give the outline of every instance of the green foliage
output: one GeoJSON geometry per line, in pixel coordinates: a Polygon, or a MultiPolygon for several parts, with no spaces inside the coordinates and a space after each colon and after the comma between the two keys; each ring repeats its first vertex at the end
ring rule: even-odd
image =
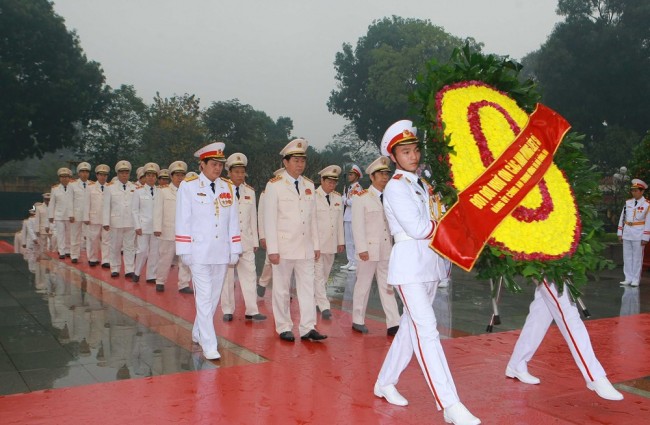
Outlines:
{"type": "MultiPolygon", "coordinates": [[[[630,163],[630,175],[634,178],[638,178],[649,184],[650,184],[650,131],[648,131],[640,143],[634,150],[632,159],[630,163]]],[[[649,192],[646,191],[645,195],[648,196],[649,192]]]]}
{"type": "Polygon", "coordinates": [[[54,13],[51,2],[44,0],[4,0],[0,6],[0,91],[2,98],[0,105],[0,165],[13,159],[20,159],[35,156],[42,157],[43,153],[53,151],[64,146],[74,146],[78,141],[78,129],[93,116],[94,108],[100,97],[104,76],[98,63],[88,61],[81,48],[76,33],[67,31],[63,19],[54,13]]]}
{"type": "MultiPolygon", "coordinates": [[[[602,232],[602,224],[595,207],[601,201],[598,186],[599,176],[583,153],[584,136],[570,131],[565,137],[554,159],[557,166],[564,171],[571,184],[577,202],[582,225],[582,237],[574,255],[553,261],[516,261],[509,252],[494,246],[486,246],[475,266],[480,279],[498,279],[502,275],[509,290],[516,292],[521,290],[515,279],[518,275],[528,281],[539,280],[546,277],[555,281],[561,290],[566,278],[570,278],[577,286],[587,282],[587,273],[598,271],[610,266],[609,262],[603,259],[600,254],[604,246],[598,237],[602,232]]],[[[457,82],[475,80],[482,81],[510,95],[524,110],[531,112],[539,99],[534,82],[530,80],[520,81],[521,66],[510,60],[492,55],[486,56],[472,50],[467,44],[463,49],[456,49],[447,64],[439,64],[434,60],[428,64],[420,85],[412,98],[422,114],[419,127],[428,129],[424,139],[425,157],[433,172],[433,179],[438,183],[437,188],[445,194],[449,203],[455,201],[456,192],[450,181],[450,171],[445,158],[455,153],[448,146],[449,140],[444,138],[441,126],[437,118],[436,95],[443,87],[457,82]]]]}
{"type": "MultiPolygon", "coordinates": [[[[357,135],[364,141],[370,141],[378,146],[384,131],[397,117],[407,118],[409,114],[409,95],[417,86],[416,76],[424,70],[425,64],[431,57],[445,60],[456,46],[462,44],[462,40],[447,33],[427,20],[409,19],[394,16],[375,21],[369,26],[367,34],[359,39],[354,50],[351,44],[345,43],[341,52],[337,52],[334,64],[336,69],[337,89],[332,91],[328,103],[330,112],[343,116],[354,124],[357,135]]],[[[472,39],[465,40],[475,49],[482,47],[472,39]]]]}

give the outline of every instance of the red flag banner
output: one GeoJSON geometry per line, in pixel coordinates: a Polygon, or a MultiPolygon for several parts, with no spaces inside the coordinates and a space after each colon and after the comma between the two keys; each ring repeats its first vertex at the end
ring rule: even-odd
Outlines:
{"type": "Polygon", "coordinates": [[[522,201],[526,196],[540,181],[552,163],[554,155],[570,126],[566,120],[557,113],[544,105],[538,104],[535,110],[529,117],[528,123],[501,155],[470,185],[459,194],[458,201],[447,212],[438,224],[430,246],[451,261],[467,271],[472,269],[485,244],[498,226],[522,201]]]}

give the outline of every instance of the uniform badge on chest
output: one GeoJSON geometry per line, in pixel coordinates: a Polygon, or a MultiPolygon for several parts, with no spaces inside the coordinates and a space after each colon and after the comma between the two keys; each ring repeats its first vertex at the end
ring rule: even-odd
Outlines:
{"type": "Polygon", "coordinates": [[[220,206],[224,207],[228,207],[232,205],[233,201],[232,195],[228,192],[223,192],[219,194],[218,199],[220,206]]]}

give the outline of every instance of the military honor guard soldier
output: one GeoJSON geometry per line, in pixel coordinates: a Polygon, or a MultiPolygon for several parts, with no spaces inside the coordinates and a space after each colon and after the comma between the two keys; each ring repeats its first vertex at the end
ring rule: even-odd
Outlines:
{"type": "Polygon", "coordinates": [[[326,335],[320,334],[316,329],[316,309],[314,297],[314,262],[319,259],[320,253],[316,215],[315,190],[313,182],[302,175],[306,166],[307,141],[303,139],[294,139],[280,151],[285,171],[269,181],[266,186],[264,204],[264,228],[268,255],[273,269],[273,286],[272,301],[276,330],[282,340],[293,342],[295,337],[292,331],[293,325],[290,312],[290,285],[292,273],[295,273],[297,293],[300,313],[299,331],[302,339],[316,341],[326,339],[326,335]]]}
{"type": "MultiPolygon", "coordinates": [[[[133,224],[135,231],[137,248],[134,269],[134,273],[132,279],[134,283],[138,282],[143,268],[146,262],[146,283],[156,283],[156,267],[158,262],[159,250],[159,242],[158,237],[154,235],[153,223],[154,209],[154,200],[158,195],[159,189],[156,185],[160,169],[158,164],[150,162],[143,166],[144,178],[144,185],[137,188],[132,198],[132,206],[133,224]]],[[[158,291],[164,290],[164,287],[156,287],[158,291]]]]}
{"type": "Polygon", "coordinates": [[[59,180],[59,184],[53,186],[51,190],[51,196],[50,203],[48,207],[48,219],[54,226],[57,237],[57,246],[60,259],[64,259],[66,256],[70,257],[70,233],[69,229],[71,221],[74,221],[73,212],[73,193],[71,188],[69,188],[70,179],[72,174],[69,168],[58,168],[57,173],[59,180]]]}
{"type": "Polygon", "coordinates": [[[83,221],[87,225],[86,246],[86,252],[90,267],[95,267],[101,262],[103,268],[110,268],[110,232],[103,228],[103,207],[104,193],[107,189],[107,179],[111,168],[105,164],[101,164],[95,167],[96,182],[89,185],[87,200],[87,205],[84,210],[83,221]]]}
{"type": "MultiPolygon", "coordinates": [[[[186,176],[187,164],[182,161],[174,161],[169,167],[171,178],[171,184],[167,186],[160,186],[159,194],[154,198],[154,207],[153,228],[154,234],[159,240],[159,259],[156,268],[156,290],[160,292],[164,291],[172,263],[176,255],[175,234],[176,203],[178,188],[186,176]]],[[[184,294],[193,294],[194,292],[189,285],[191,274],[189,267],[181,261],[178,265],[178,292],[184,294]]]]}
{"type": "Polygon", "coordinates": [[[70,188],[73,193],[73,217],[70,221],[70,252],[73,263],[77,263],[81,252],[82,243],[85,243],[85,238],[87,231],[86,227],[83,222],[85,209],[88,207],[89,191],[90,186],[93,182],[89,180],[91,165],[87,162],[82,162],[77,165],[77,171],[78,179],[70,183],[70,188]]]}
{"type": "Polygon", "coordinates": [[[136,188],[143,186],[145,184],[144,177],[144,166],[140,167],[138,167],[136,171],[136,180],[135,184],[136,188]]]}
{"type": "Polygon", "coordinates": [[[102,221],[104,230],[110,231],[110,261],[111,277],[118,277],[122,264],[123,257],[125,277],[129,278],[133,277],[135,254],[135,234],[132,209],[132,199],[136,188],[135,184],[129,181],[131,170],[131,163],[125,160],[121,160],[116,165],[117,180],[113,183],[107,184],[107,188],[104,192],[102,221]]]}
{"type": "Polygon", "coordinates": [[[352,227],[355,249],[358,257],[356,279],[353,295],[353,317],[352,330],[362,333],[369,333],[365,324],[365,315],[373,277],[376,276],[380,299],[386,318],[387,336],[395,336],[399,328],[400,317],[393,287],[387,284],[388,266],[392,245],[392,239],[383,206],[383,191],[390,178],[389,158],[382,156],[372,162],[366,169],[366,174],[370,176],[371,185],[367,190],[363,190],[355,195],[354,206],[352,213],[352,227]]]}
{"type": "Polygon", "coordinates": [[[341,266],[341,269],[352,271],[356,271],[356,261],[354,240],[351,223],[352,217],[352,204],[354,195],[363,189],[359,182],[359,181],[363,175],[360,168],[356,165],[353,165],[347,174],[347,180],[348,184],[345,187],[343,195],[344,209],[344,228],[346,251],[348,262],[346,265],[341,266]]]}
{"type": "Polygon", "coordinates": [[[391,404],[406,406],[408,402],[395,387],[403,370],[407,367],[414,352],[438,409],[443,409],[444,421],[458,425],[475,425],[482,422],[470,413],[460,401],[446,359],[440,340],[433,304],[438,283],[442,278],[438,265],[438,254],[428,246],[436,226],[433,215],[429,190],[415,173],[419,165],[421,156],[415,129],[410,121],[402,120],[391,125],[384,134],[381,144],[381,155],[389,156],[396,166],[395,174],[385,187],[383,199],[384,210],[394,241],[389,261],[388,282],[396,288],[404,304],[404,309],[399,328],[384,361],[374,388],[374,394],[385,399],[391,404]]]}
{"type": "Polygon", "coordinates": [[[224,314],[223,321],[232,321],[235,308],[235,270],[238,277],[245,306],[245,320],[264,320],[268,317],[259,313],[256,294],[257,276],[255,262],[255,253],[259,246],[256,199],[255,190],[245,182],[246,170],[248,163],[247,157],[241,153],[234,153],[227,158],[225,165],[228,175],[234,186],[239,210],[238,210],[241,235],[242,254],[237,264],[228,268],[227,275],[221,298],[221,307],[224,314]]]}
{"type": "Polygon", "coordinates": [[[162,186],[166,186],[170,184],[171,180],[170,174],[170,170],[168,169],[161,169],[158,175],[158,180],[157,185],[162,186]]]}
{"type": "MultiPolygon", "coordinates": [[[[272,280],[272,266],[269,260],[264,229],[264,197],[265,191],[263,190],[260,195],[258,206],[258,225],[259,243],[260,247],[266,251],[264,265],[257,284],[257,293],[259,297],[264,297],[266,289],[272,280]]],[[[284,172],[284,167],[281,167],[273,172],[274,177],[284,172]]]]}
{"type": "Polygon", "coordinates": [[[224,143],[214,142],[196,151],[194,155],[199,158],[202,171],[198,177],[186,178],[181,184],[177,193],[176,216],[176,250],[184,264],[190,266],[195,293],[196,316],[192,332],[192,340],[201,345],[205,359],[215,360],[220,358],[213,320],[219,301],[228,266],[236,264],[242,251],[237,200],[232,182],[220,177],[225,162],[224,151],[224,143]]]}
{"type": "Polygon", "coordinates": [[[623,285],[629,285],[635,287],[639,286],[642,270],[644,253],[645,247],[650,239],[650,220],[648,217],[648,211],[650,207],[650,203],[643,195],[648,186],[645,182],[639,179],[633,179],[630,190],[633,198],[627,200],[624,207],[619,220],[617,233],[619,240],[623,243],[624,273],[625,279],[620,283],[623,285]]]}
{"type": "Polygon", "coordinates": [[[42,196],[44,202],[35,204],[36,213],[35,214],[35,230],[38,241],[37,252],[37,258],[42,259],[44,258],[45,253],[48,249],[51,235],[49,226],[48,213],[48,207],[50,200],[50,193],[44,193],[42,196]]]}
{"type": "Polygon", "coordinates": [[[320,250],[320,257],[315,262],[315,273],[314,288],[316,305],[320,309],[322,318],[328,321],[331,317],[330,303],[327,297],[326,288],[336,253],[343,253],[345,246],[345,242],[343,226],[343,201],[341,195],[335,191],[341,172],[341,168],[335,165],[331,165],[319,171],[321,183],[316,192],[316,218],[318,225],[318,234],[320,250]]]}

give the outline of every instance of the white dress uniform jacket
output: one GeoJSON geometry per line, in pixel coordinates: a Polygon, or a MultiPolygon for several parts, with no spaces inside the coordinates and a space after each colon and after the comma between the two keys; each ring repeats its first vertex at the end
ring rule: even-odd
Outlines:
{"type": "Polygon", "coordinates": [[[338,246],[345,244],[343,228],[343,200],[341,194],[333,190],[329,195],[330,202],[327,201],[326,194],[320,186],[316,191],[316,205],[319,243],[321,254],[336,254],[338,246]]]}
{"type": "Polygon", "coordinates": [[[91,180],[86,180],[84,183],[81,179],[77,179],[69,184],[69,188],[72,189],[73,195],[73,216],[75,220],[74,222],[70,224],[71,254],[71,259],[78,259],[80,255],[81,245],[85,235],[85,226],[83,223],[84,211],[88,208],[88,204],[90,187],[91,180]]]}
{"type": "Polygon", "coordinates": [[[157,187],[152,187],[146,184],[137,188],[132,199],[132,207],[133,225],[134,229],[141,229],[143,234],[153,234],[154,199],[158,196],[159,190],[157,187]]]}
{"type": "Polygon", "coordinates": [[[363,190],[363,188],[358,181],[346,187],[342,196],[342,198],[344,205],[344,215],[343,220],[347,222],[351,222],[352,218],[352,206],[354,195],[355,195],[363,190]]]}
{"type": "Polygon", "coordinates": [[[650,202],[642,196],[638,201],[633,198],[626,201],[624,208],[619,219],[617,235],[622,237],[623,239],[639,241],[643,240],[650,241],[650,217],[648,217],[648,212],[650,208],[650,202]]]}
{"type": "Polygon", "coordinates": [[[104,193],[108,187],[106,183],[103,185],[97,182],[92,182],[88,188],[88,197],[87,206],[84,211],[83,218],[83,222],[88,222],[87,251],[88,260],[92,262],[101,260],[102,263],[109,263],[110,247],[110,232],[103,229],[103,207],[104,193]]]}
{"type": "Polygon", "coordinates": [[[48,218],[53,219],[56,221],[60,220],[64,220],[68,221],[73,215],[73,192],[69,183],[66,188],[60,184],[52,186],[51,193],[51,197],[48,209],[49,214],[48,218]]]}
{"type": "Polygon", "coordinates": [[[107,184],[104,193],[103,206],[103,225],[113,228],[134,228],[132,209],[132,198],[136,189],[135,183],[131,182],[122,183],[118,181],[107,184]]]}

